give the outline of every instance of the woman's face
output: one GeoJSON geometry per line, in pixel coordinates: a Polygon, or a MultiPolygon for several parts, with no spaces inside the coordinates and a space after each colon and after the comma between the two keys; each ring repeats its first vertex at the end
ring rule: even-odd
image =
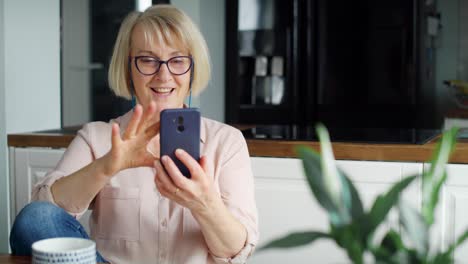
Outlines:
{"type": "Polygon", "coordinates": [[[150,56],[160,60],[166,61],[176,56],[189,56],[188,52],[180,47],[177,43],[160,46],[155,44],[150,44],[145,41],[144,32],[141,26],[137,25],[132,32],[131,43],[131,75],[137,99],[140,104],[146,109],[153,100],[156,104],[156,113],[155,118],[158,122],[161,111],[168,108],[183,108],[184,98],[188,95],[190,79],[190,71],[182,75],[174,75],[168,69],[167,64],[162,64],[158,72],[152,75],[144,75],[139,72],[135,65],[135,56],[150,56]]]}

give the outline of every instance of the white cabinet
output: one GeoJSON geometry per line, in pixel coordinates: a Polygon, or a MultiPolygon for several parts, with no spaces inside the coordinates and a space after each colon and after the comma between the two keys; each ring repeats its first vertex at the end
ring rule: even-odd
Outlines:
{"type": "MultiPolygon", "coordinates": [[[[256,199],[259,212],[260,246],[273,239],[281,237],[293,231],[304,231],[311,230],[328,231],[328,216],[316,201],[308,187],[303,171],[301,160],[289,158],[273,158],[251,157],[255,183],[256,199]]],[[[448,179],[442,189],[439,205],[436,211],[436,220],[432,233],[431,241],[438,243],[437,248],[445,248],[454,241],[468,226],[468,166],[464,164],[449,164],[448,169],[448,179]]],[[[30,201],[31,188],[50,170],[54,168],[61,157],[65,149],[30,148],[10,148],[11,200],[12,218],[30,201]]],[[[423,170],[423,163],[356,161],[338,161],[338,165],[350,178],[358,190],[364,206],[368,209],[378,194],[384,193],[396,182],[409,175],[421,174],[423,170]]],[[[311,245],[284,250],[274,249],[255,253],[248,262],[255,264],[292,263],[296,264],[307,263],[348,263],[346,253],[329,240],[320,240],[311,245]]],[[[406,189],[402,198],[420,211],[421,205],[421,183],[419,179],[406,189]]],[[[468,259],[468,242],[455,251],[455,257],[458,261],[468,259]]],[[[398,215],[395,209],[390,215],[388,224],[398,229],[398,215]]],[[[79,220],[88,231],[88,221],[89,213],[79,220]]],[[[389,227],[384,226],[380,233],[389,227]]],[[[428,168],[426,164],[424,169],[428,168]]]]}
{"type": "MultiPolygon", "coordinates": [[[[13,223],[14,219],[21,209],[31,201],[31,191],[35,184],[45,176],[47,172],[55,168],[66,149],[34,148],[15,148],[11,147],[9,150],[10,168],[10,177],[11,181],[10,192],[11,206],[12,210],[11,214],[13,223]]],[[[89,232],[88,221],[90,211],[89,211],[79,219],[80,221],[87,231],[89,232]]]]}
{"type": "MultiPolygon", "coordinates": [[[[468,166],[460,164],[451,164],[447,166],[448,172],[448,178],[442,188],[441,194],[437,211],[433,235],[437,236],[432,241],[440,241],[440,244],[438,248],[446,249],[449,245],[453,244],[456,240],[468,227],[468,166]]],[[[457,263],[464,263],[468,258],[468,243],[463,243],[455,252],[454,257],[457,263]]]]}
{"type": "MultiPolygon", "coordinates": [[[[326,213],[315,201],[302,173],[302,165],[299,159],[267,158],[252,158],[252,163],[255,180],[256,201],[259,212],[260,245],[264,245],[266,242],[284,235],[292,231],[319,230],[327,230],[328,222],[326,213]]],[[[286,250],[271,250],[255,253],[248,262],[253,264],[264,263],[325,263],[330,260],[335,262],[346,258],[345,253],[335,247],[333,242],[325,240],[320,240],[311,247],[294,248],[286,250]]]]}
{"type": "Polygon", "coordinates": [[[449,129],[455,126],[461,128],[468,128],[468,119],[458,118],[445,118],[444,121],[444,129],[449,129]]]}
{"type": "Polygon", "coordinates": [[[31,191],[33,186],[46,175],[48,171],[54,169],[64,152],[64,149],[31,148],[10,148],[10,163],[12,184],[13,186],[11,195],[12,207],[14,211],[11,216],[15,217],[24,206],[30,202],[31,196],[31,191]]]}
{"type": "MultiPolygon", "coordinates": [[[[259,158],[253,157],[252,162],[255,183],[257,204],[259,212],[260,246],[273,239],[281,237],[293,231],[319,230],[328,231],[328,218],[326,213],[315,200],[305,180],[301,161],[297,159],[273,158],[259,158]]],[[[416,163],[345,161],[339,161],[338,165],[344,172],[348,174],[358,190],[366,208],[372,204],[377,195],[386,191],[392,185],[404,176],[422,172],[422,164],[416,163]]],[[[254,264],[273,263],[348,263],[346,253],[329,240],[320,240],[311,245],[284,250],[274,249],[255,253],[249,262],[254,264]]],[[[405,192],[404,196],[417,204],[419,197],[417,182],[405,192]]],[[[395,212],[392,223],[397,225],[398,221],[395,212]]]]}
{"type": "MultiPolygon", "coordinates": [[[[406,177],[413,175],[421,175],[423,171],[423,165],[419,163],[389,162],[361,161],[338,161],[338,165],[349,177],[359,192],[362,202],[366,210],[369,210],[376,198],[380,194],[384,194],[396,183],[406,177]]],[[[421,183],[418,178],[403,192],[402,199],[416,209],[420,211],[421,205],[421,183]]],[[[398,214],[396,209],[392,209],[387,220],[387,224],[380,227],[376,234],[376,238],[379,239],[386,233],[390,227],[397,231],[401,229],[399,222],[398,214]]]]}

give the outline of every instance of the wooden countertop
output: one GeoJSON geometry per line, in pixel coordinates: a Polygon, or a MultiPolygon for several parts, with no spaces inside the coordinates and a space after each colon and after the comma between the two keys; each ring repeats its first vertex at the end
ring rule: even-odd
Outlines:
{"type": "Polygon", "coordinates": [[[449,109],[445,115],[446,118],[466,119],[468,119],[468,109],[456,108],[451,108],[453,109],[449,109]]]}
{"type": "Polygon", "coordinates": [[[32,261],[30,256],[20,256],[4,255],[0,255],[0,263],[9,264],[30,264],[32,261]]]}
{"type": "MultiPolygon", "coordinates": [[[[409,144],[377,144],[355,143],[334,143],[332,144],[336,159],[343,160],[393,161],[412,162],[422,162],[429,161],[435,146],[435,142],[431,142],[423,145],[409,144]]],[[[8,146],[15,147],[37,147],[66,148],[75,136],[74,130],[69,131],[30,133],[8,135],[8,146]]],[[[248,148],[251,156],[276,157],[297,157],[295,151],[295,147],[301,145],[309,146],[319,151],[319,143],[315,141],[294,141],[276,140],[254,139],[247,139],[248,148]]],[[[457,145],[456,149],[450,160],[451,163],[464,163],[468,164],[468,141],[462,139],[457,145]]]]}

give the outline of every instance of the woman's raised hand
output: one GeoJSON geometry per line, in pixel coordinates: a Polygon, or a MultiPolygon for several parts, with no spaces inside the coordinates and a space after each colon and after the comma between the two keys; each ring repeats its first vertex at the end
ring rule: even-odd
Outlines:
{"type": "Polygon", "coordinates": [[[108,176],[112,176],[118,172],[125,169],[146,166],[152,167],[156,158],[147,151],[147,146],[151,139],[155,137],[159,132],[160,123],[155,121],[154,117],[156,106],[152,101],[144,112],[141,105],[136,106],[127,127],[122,136],[120,134],[120,129],[117,123],[112,124],[112,149],[105,155],[106,163],[106,173],[108,176]]]}

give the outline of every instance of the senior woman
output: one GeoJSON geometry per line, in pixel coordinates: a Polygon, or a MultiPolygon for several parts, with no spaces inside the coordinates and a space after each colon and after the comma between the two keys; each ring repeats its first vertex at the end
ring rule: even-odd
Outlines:
{"type": "Polygon", "coordinates": [[[122,23],[114,48],[109,71],[109,84],[116,95],[130,99],[135,96],[139,103],[130,112],[107,123],[101,122],[88,123],[79,131],[55,169],[41,182],[35,186],[32,197],[34,201],[23,209],[17,217],[11,232],[10,243],[14,254],[20,255],[31,254],[31,244],[39,239],[61,236],[89,237],[77,220],[88,208],[93,210],[90,219],[90,237],[96,241],[98,252],[98,260],[116,263],[244,263],[253,250],[258,240],[257,213],[254,196],[253,178],[246,142],[239,131],[227,125],[205,118],[201,119],[200,148],[202,156],[198,162],[181,149],[175,154],[191,171],[191,179],[183,176],[168,156],[159,157],[159,120],[161,111],[168,108],[183,108],[185,97],[201,92],[210,79],[210,68],[207,46],[199,30],[185,13],[170,5],[156,5],[143,12],[131,12],[122,23]]]}

